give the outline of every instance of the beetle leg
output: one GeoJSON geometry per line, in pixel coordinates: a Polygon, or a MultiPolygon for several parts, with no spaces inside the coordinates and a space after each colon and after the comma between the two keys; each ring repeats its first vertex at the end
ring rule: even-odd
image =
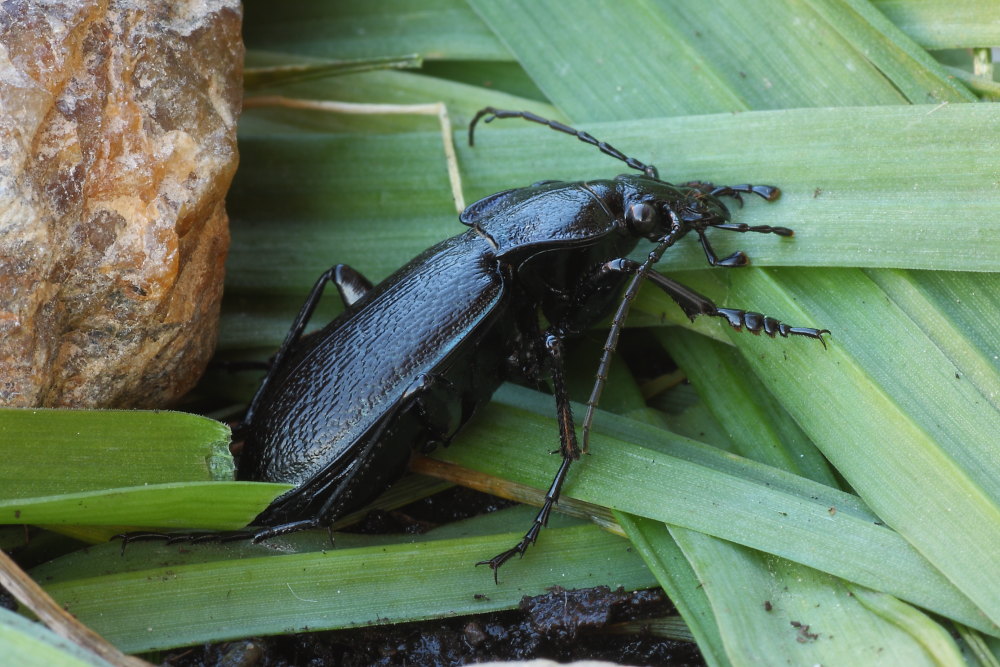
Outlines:
{"type": "Polygon", "coordinates": [[[309,519],[286,523],[277,526],[259,527],[251,527],[242,531],[235,531],[219,534],[218,539],[222,542],[248,540],[255,544],[271,538],[300,531],[318,528],[323,525],[320,518],[309,519]]]}
{"type": "Polygon", "coordinates": [[[206,542],[248,540],[253,538],[258,530],[251,528],[228,531],[174,532],[136,531],[115,535],[110,539],[120,539],[122,543],[121,548],[121,554],[123,555],[128,544],[133,542],[146,541],[161,541],[168,545],[183,543],[197,544],[206,542]]]}
{"type": "MultiPolygon", "coordinates": [[[[335,479],[325,483],[327,488],[316,494],[328,498],[315,514],[314,527],[328,525],[342,513],[342,506],[348,502],[352,494],[352,486],[356,481],[357,476],[368,467],[376,449],[383,444],[382,440],[391,425],[395,424],[398,415],[413,406],[424,395],[431,390],[435,382],[435,378],[427,374],[420,374],[409,386],[395,406],[385,414],[368,437],[364,447],[352,458],[352,462],[337,474],[335,479]],[[329,482],[335,482],[337,486],[332,486],[329,482]]],[[[287,525],[290,530],[281,530],[284,526],[278,526],[273,529],[282,531],[274,534],[282,534],[299,530],[296,524],[305,522],[294,522],[287,525]]],[[[255,542],[271,536],[254,537],[255,542]]],[[[396,480],[390,478],[389,483],[396,480]]]]}
{"type": "Polygon", "coordinates": [[[705,234],[704,230],[696,227],[695,231],[699,237],[699,241],[705,253],[708,263],[712,266],[735,267],[744,266],[748,264],[749,260],[745,253],[738,251],[723,259],[719,260],[705,234]]]}
{"type": "Polygon", "coordinates": [[[785,227],[776,227],[765,225],[750,226],[745,223],[722,223],[710,225],[711,227],[730,231],[743,232],[772,233],[781,236],[789,237],[794,235],[794,231],[785,227]]]}
{"type": "Polygon", "coordinates": [[[562,337],[554,333],[550,332],[546,334],[544,344],[551,362],[551,372],[556,403],[560,437],[560,450],[563,460],[546,494],[543,504],[532,525],[518,544],[488,560],[480,561],[476,565],[486,564],[493,570],[494,578],[497,583],[498,569],[515,555],[522,556],[536,540],[542,528],[546,525],[554,505],[557,503],[571,463],[580,458],[581,452],[578,445],[571,407],[564,374],[564,346],[562,337]]]}
{"type": "MultiPolygon", "coordinates": [[[[760,313],[728,308],[719,308],[712,300],[696,291],[657,272],[651,270],[646,273],[648,279],[674,300],[691,320],[700,315],[705,315],[724,319],[736,330],[746,329],[754,334],[764,333],[773,338],[779,335],[783,337],[798,335],[818,339],[826,348],[826,341],[822,338],[822,334],[830,334],[830,330],[805,327],[793,327],[760,313]]],[[[627,273],[634,273],[639,269],[640,263],[627,259],[618,259],[608,263],[609,268],[627,273]]]]}
{"type": "Polygon", "coordinates": [[[662,257],[663,253],[687,232],[689,228],[683,224],[675,212],[668,209],[671,220],[671,227],[668,233],[657,241],[657,245],[649,253],[645,261],[637,266],[632,273],[632,278],[621,299],[615,312],[603,349],[592,390],[586,404],[587,408],[582,425],[582,450],[589,453],[589,437],[597,406],[607,380],[612,358],[632,302],[638,293],[643,279],[651,269],[662,257]]]}
{"type": "Polygon", "coordinates": [[[351,306],[374,286],[366,277],[346,264],[338,264],[322,274],[315,284],[297,316],[290,330],[277,353],[268,362],[212,362],[232,370],[259,369],[269,370],[251,403],[244,419],[244,424],[249,422],[257,397],[267,383],[272,372],[280,367],[289,349],[298,343],[302,338],[302,332],[307,325],[323,293],[327,282],[331,282],[336,286],[345,307],[351,306]]]}
{"type": "Polygon", "coordinates": [[[180,543],[198,544],[208,542],[227,542],[248,540],[257,543],[266,539],[307,529],[316,528],[321,525],[319,519],[310,519],[269,527],[256,527],[252,526],[242,529],[228,531],[174,532],[137,531],[116,535],[111,539],[121,539],[121,554],[124,555],[126,547],[130,542],[147,541],[161,541],[168,545],[180,543]]]}
{"type": "Polygon", "coordinates": [[[346,265],[338,264],[325,271],[317,280],[306,299],[284,340],[271,361],[270,370],[263,379],[248,407],[244,421],[249,423],[255,410],[257,402],[264,393],[273,375],[280,369],[288,353],[298,343],[318,304],[328,283],[332,282],[338,289],[345,305],[352,304],[371,288],[371,283],[359,273],[346,265]]]}
{"type": "Polygon", "coordinates": [[[327,282],[332,282],[337,288],[343,303],[347,307],[354,303],[373,287],[372,283],[363,275],[346,264],[338,264],[322,274],[312,289],[284,341],[276,354],[268,361],[213,362],[213,365],[233,371],[238,370],[264,370],[268,371],[249,406],[241,426],[247,425],[254,410],[257,397],[268,382],[271,374],[279,368],[289,349],[301,340],[303,330],[308,323],[321,297],[327,282]]]}
{"type": "Polygon", "coordinates": [[[168,541],[172,538],[169,533],[134,531],[113,536],[111,539],[120,539],[122,543],[120,552],[123,557],[127,544],[131,542],[159,540],[160,541],[168,541]]]}
{"type": "MultiPolygon", "coordinates": [[[[774,201],[780,197],[781,190],[775,186],[765,185],[761,185],[742,184],[740,185],[715,187],[708,193],[714,196],[727,196],[735,198],[742,204],[741,194],[754,194],[768,201],[774,201]]],[[[705,183],[711,187],[711,184],[705,183]]]]}
{"type": "Polygon", "coordinates": [[[339,264],[332,268],[333,274],[332,280],[337,287],[343,303],[345,307],[349,307],[361,298],[366,293],[372,289],[373,285],[366,277],[346,264],[339,264]]]}
{"type": "MultiPolygon", "coordinates": [[[[433,387],[443,388],[451,392],[460,401],[460,395],[457,391],[454,384],[445,376],[441,374],[421,374],[418,381],[420,388],[425,391],[413,397],[414,403],[413,409],[418,420],[431,440],[418,450],[425,454],[430,453],[438,443],[447,447],[458,429],[458,423],[459,417],[433,410],[434,404],[425,400],[424,394],[433,387]]],[[[442,405],[449,401],[440,401],[442,405]]]]}
{"type": "Polygon", "coordinates": [[[718,186],[708,181],[691,181],[680,184],[683,186],[693,188],[716,197],[727,196],[736,200],[742,209],[744,203],[742,194],[754,194],[768,201],[775,201],[780,195],[780,189],[775,186],[745,184],[730,186],[718,186]]]}
{"type": "Polygon", "coordinates": [[[707,194],[716,188],[714,183],[706,181],[690,181],[679,184],[682,187],[690,187],[701,191],[707,194]]]}
{"type": "MultiPolygon", "coordinates": [[[[551,363],[551,373],[553,384],[553,392],[556,400],[557,414],[560,436],[560,452],[564,459],[578,460],[581,454],[577,441],[568,390],[565,377],[564,366],[564,343],[562,337],[550,332],[545,335],[544,345],[551,363]]],[[[558,487],[555,494],[558,495],[558,487]]]]}

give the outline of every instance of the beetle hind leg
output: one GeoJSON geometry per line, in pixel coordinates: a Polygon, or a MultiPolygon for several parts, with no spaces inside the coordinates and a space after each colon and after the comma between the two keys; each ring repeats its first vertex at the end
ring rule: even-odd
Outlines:
{"type": "Polygon", "coordinates": [[[196,544],[219,541],[232,541],[242,539],[252,540],[252,531],[242,529],[233,531],[180,532],[137,531],[119,534],[112,537],[112,540],[117,539],[121,540],[121,552],[123,556],[128,544],[135,542],[159,541],[167,545],[183,543],[196,544]]]}
{"type": "Polygon", "coordinates": [[[343,263],[332,267],[319,276],[302,306],[284,340],[270,363],[270,370],[259,386],[247,409],[245,422],[250,422],[256,409],[258,400],[265,394],[265,390],[274,374],[280,370],[289,353],[303,337],[303,332],[311,319],[328,283],[332,283],[336,286],[345,305],[349,306],[362,297],[372,286],[371,282],[358,272],[343,263]]]}
{"type": "Polygon", "coordinates": [[[317,519],[300,520],[275,526],[251,526],[241,529],[226,531],[194,532],[176,532],[137,531],[116,535],[113,539],[121,539],[121,552],[123,556],[128,543],[144,541],[161,541],[166,545],[183,543],[196,544],[211,542],[225,543],[229,542],[246,541],[257,544],[265,540],[303,530],[319,528],[323,524],[317,519]]]}
{"type": "Polygon", "coordinates": [[[501,566],[515,556],[523,556],[529,547],[536,542],[542,528],[546,526],[551,512],[558,500],[562,486],[566,478],[570,465],[574,459],[565,456],[554,478],[545,497],[543,505],[532,525],[519,542],[513,547],[500,553],[489,559],[477,562],[476,565],[488,565],[493,572],[495,581],[498,585],[498,571],[501,566]]]}
{"type": "Polygon", "coordinates": [[[337,288],[345,307],[351,306],[373,288],[372,282],[359,272],[345,264],[339,264],[331,269],[332,273],[331,280],[337,288]]]}
{"type": "Polygon", "coordinates": [[[580,459],[581,453],[577,440],[568,391],[565,380],[563,361],[564,347],[562,337],[551,332],[545,335],[544,346],[551,362],[551,372],[556,403],[560,437],[560,452],[563,459],[546,494],[543,504],[531,526],[520,541],[513,547],[489,559],[477,562],[476,565],[488,565],[493,572],[495,581],[498,584],[498,571],[501,566],[516,555],[522,556],[531,545],[535,543],[542,529],[547,523],[550,515],[558,500],[572,461],[580,459]]]}
{"type": "Polygon", "coordinates": [[[256,544],[271,538],[289,534],[303,530],[307,530],[319,528],[323,525],[319,518],[291,522],[276,526],[251,527],[238,531],[223,534],[219,537],[221,542],[238,541],[246,539],[256,544]]]}

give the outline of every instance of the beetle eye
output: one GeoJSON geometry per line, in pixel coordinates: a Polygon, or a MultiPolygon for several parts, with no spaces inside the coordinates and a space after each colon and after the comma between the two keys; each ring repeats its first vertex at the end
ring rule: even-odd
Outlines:
{"type": "Polygon", "coordinates": [[[656,225],[656,219],[657,215],[654,207],[646,202],[641,202],[630,205],[625,213],[625,220],[631,232],[638,235],[645,235],[653,231],[656,225]]]}

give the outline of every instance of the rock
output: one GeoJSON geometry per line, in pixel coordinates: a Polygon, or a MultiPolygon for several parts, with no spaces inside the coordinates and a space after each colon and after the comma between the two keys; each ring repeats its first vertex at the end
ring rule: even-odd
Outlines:
{"type": "Polygon", "coordinates": [[[167,405],[192,387],[214,350],[228,234],[224,198],[237,164],[236,122],[241,105],[242,72],[241,9],[238,0],[195,0],[172,2],[149,0],[7,0],[0,12],[0,404],[13,406],[154,407],[167,405]]]}

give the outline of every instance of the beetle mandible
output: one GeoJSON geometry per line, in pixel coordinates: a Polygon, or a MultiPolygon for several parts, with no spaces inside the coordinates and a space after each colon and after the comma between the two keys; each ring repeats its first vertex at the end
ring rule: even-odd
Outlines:
{"type": "MultiPolygon", "coordinates": [[[[249,527],[220,537],[259,541],[302,529],[330,526],[335,519],[373,499],[404,472],[412,449],[449,441],[506,379],[519,376],[535,381],[546,371],[552,378],[562,460],[533,524],[517,545],[483,562],[494,571],[534,543],[559,497],[569,467],[585,450],[592,419],[628,309],[644,278],[669,295],[692,320],[699,314],[723,318],[737,329],[782,336],[797,335],[820,339],[828,330],[790,326],[755,312],[717,307],[710,299],[651,269],[669,246],[694,231],[711,266],[736,267],[748,263],[742,251],[719,260],[705,234],[709,228],[792,236],[790,228],[733,223],[722,196],[741,203],[745,193],[773,201],[780,195],[777,187],[753,185],[717,186],[703,181],[674,185],[659,179],[657,170],[578,130],[533,114],[487,107],[476,114],[469,127],[469,142],[480,119],[521,118],[579,138],[641,173],[583,182],[544,181],[491,195],[467,207],[459,218],[469,229],[428,249],[376,286],[346,265],[336,265],[319,276],[250,404],[240,430],[245,442],[237,464],[238,479],[295,484],[255,518],[249,527]],[[583,424],[582,448],[578,443],[562,368],[564,343],[615,312],[583,424]],[[337,286],[346,309],[316,334],[302,335],[328,283],[337,286]],[[642,238],[655,244],[643,263],[627,259],[642,238]]],[[[195,536],[139,533],[123,536],[126,541],[145,538],[202,539],[195,536]]]]}

